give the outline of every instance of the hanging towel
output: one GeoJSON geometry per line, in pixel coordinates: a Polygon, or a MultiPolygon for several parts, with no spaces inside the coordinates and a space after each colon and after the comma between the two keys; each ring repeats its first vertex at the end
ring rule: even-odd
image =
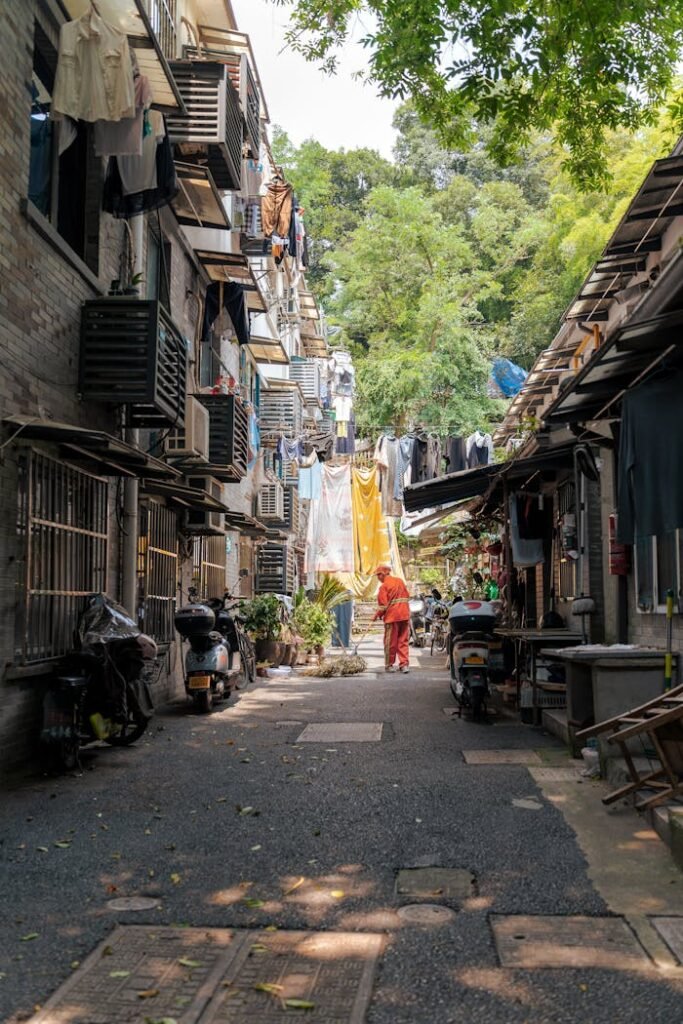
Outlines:
{"type": "Polygon", "coordinates": [[[316,572],[354,572],[353,543],[353,522],[351,492],[351,469],[350,465],[332,466],[325,464],[322,468],[321,499],[312,503],[308,523],[305,572],[309,573],[316,572]]]}

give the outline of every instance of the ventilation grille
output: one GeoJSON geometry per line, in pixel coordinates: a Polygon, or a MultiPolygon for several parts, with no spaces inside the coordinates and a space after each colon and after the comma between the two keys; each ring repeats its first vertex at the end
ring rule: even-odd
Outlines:
{"type": "Polygon", "coordinates": [[[260,423],[262,431],[284,433],[292,437],[297,437],[302,433],[303,425],[303,403],[299,389],[275,389],[261,392],[260,417],[260,423]]]}
{"type": "Polygon", "coordinates": [[[237,482],[246,476],[248,460],[248,415],[239,397],[235,395],[217,395],[199,394],[195,396],[209,414],[209,459],[213,473],[226,482],[237,482]]]}
{"type": "Polygon", "coordinates": [[[257,514],[259,518],[274,520],[281,522],[284,517],[285,506],[284,499],[284,491],[282,485],[279,483],[269,484],[264,486],[259,493],[257,499],[257,514]]]}
{"type": "Polygon", "coordinates": [[[165,444],[166,454],[171,457],[181,457],[205,462],[209,461],[209,414],[206,408],[194,397],[188,395],[186,403],[185,427],[181,430],[174,430],[166,437],[165,444]]]}
{"type": "Polygon", "coordinates": [[[255,593],[273,593],[292,594],[295,586],[296,558],[293,548],[287,544],[268,543],[258,549],[257,558],[257,568],[255,582],[255,593]]]}
{"type": "Polygon", "coordinates": [[[84,399],[130,406],[130,426],[154,428],[171,424],[181,428],[184,424],[186,394],[187,348],[179,331],[159,301],[111,297],[87,301],[82,308],[79,389],[84,399]]]}
{"type": "Polygon", "coordinates": [[[319,403],[320,399],[321,383],[321,373],[319,364],[313,360],[292,361],[289,372],[290,374],[290,379],[299,383],[305,399],[312,402],[319,403]]]}
{"type": "MultiPolygon", "coordinates": [[[[188,510],[186,514],[186,526],[189,533],[196,534],[223,534],[225,530],[225,518],[223,512],[213,511],[188,510]]],[[[222,489],[220,481],[212,477],[206,476],[188,476],[187,485],[206,492],[216,500],[222,501],[222,489]]]]}

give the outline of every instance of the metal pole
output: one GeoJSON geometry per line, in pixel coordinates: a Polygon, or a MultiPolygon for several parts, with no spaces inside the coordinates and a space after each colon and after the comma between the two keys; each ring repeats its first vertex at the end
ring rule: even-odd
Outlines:
{"type": "MultiPolygon", "coordinates": [[[[133,619],[138,620],[137,600],[137,571],[139,520],[139,483],[136,477],[124,479],[123,492],[121,579],[121,602],[133,619]]],[[[131,230],[133,249],[133,275],[142,274],[144,214],[132,219],[131,230]]],[[[139,447],[139,431],[126,425],[124,432],[125,441],[139,447]]]]}

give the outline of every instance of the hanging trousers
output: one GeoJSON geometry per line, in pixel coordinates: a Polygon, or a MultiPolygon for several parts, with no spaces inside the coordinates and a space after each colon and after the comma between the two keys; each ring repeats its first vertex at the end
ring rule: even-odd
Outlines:
{"type": "Polygon", "coordinates": [[[401,667],[409,665],[409,620],[385,623],[384,644],[386,668],[392,667],[397,657],[401,667]]]}

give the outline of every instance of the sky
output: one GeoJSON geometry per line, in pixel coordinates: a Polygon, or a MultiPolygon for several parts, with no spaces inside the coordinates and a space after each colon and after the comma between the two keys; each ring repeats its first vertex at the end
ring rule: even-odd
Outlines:
{"type": "MultiPolygon", "coordinates": [[[[249,33],[270,114],[271,126],[278,125],[284,129],[296,146],[311,136],[330,149],[366,147],[376,149],[387,158],[391,158],[395,135],[391,125],[397,102],[378,97],[373,87],[353,79],[353,73],[364,68],[367,58],[360,43],[351,41],[343,52],[337,74],[332,77],[324,75],[315,64],[306,62],[300,55],[285,49],[284,35],[287,22],[287,8],[277,7],[266,0],[231,0],[239,30],[249,33]]],[[[356,40],[363,36],[363,26],[358,24],[354,33],[356,40]]]]}

